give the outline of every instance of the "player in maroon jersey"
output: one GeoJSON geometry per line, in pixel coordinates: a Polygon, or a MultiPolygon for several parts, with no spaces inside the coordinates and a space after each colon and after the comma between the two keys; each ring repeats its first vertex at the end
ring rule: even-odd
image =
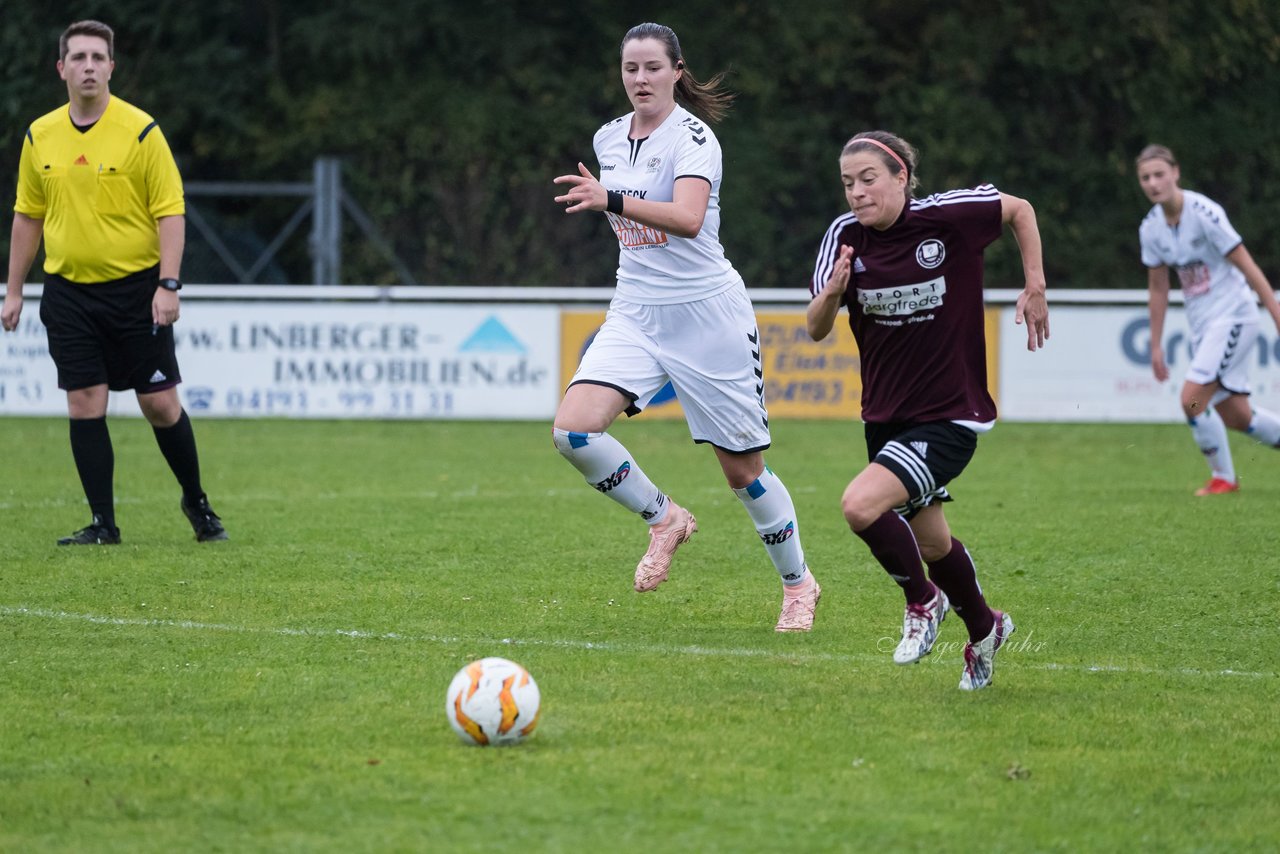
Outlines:
{"type": "Polygon", "coordinates": [[[851,212],[835,219],[822,241],[812,283],[807,320],[809,334],[818,341],[830,334],[841,307],[846,307],[861,359],[863,417],[870,463],[850,482],[841,500],[845,520],[906,594],[903,637],[894,654],[896,664],[910,664],[930,653],[946,611],[953,608],[969,630],[960,689],[975,690],[991,683],[994,654],[1015,627],[1008,615],[987,606],[968,550],[952,535],[941,506],[951,498],[945,486],[962,472],[976,449],[977,435],[993,427],[997,410],[987,389],[983,288],[983,251],[1009,225],[1020,247],[1026,283],[1017,301],[1016,321],[1027,325],[1029,351],[1042,347],[1049,334],[1040,238],[1033,208],[1026,200],[999,192],[990,184],[913,199],[910,192],[917,185],[915,148],[894,134],[874,130],[856,135],[845,145],[840,158],[841,177],[851,212]]]}

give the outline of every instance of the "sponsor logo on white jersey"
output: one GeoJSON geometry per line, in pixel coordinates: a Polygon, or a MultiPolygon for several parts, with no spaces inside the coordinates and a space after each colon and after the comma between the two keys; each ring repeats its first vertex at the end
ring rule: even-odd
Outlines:
{"type": "Polygon", "coordinates": [[[1186,296],[1198,296],[1208,293],[1211,287],[1211,272],[1207,265],[1200,261],[1195,261],[1189,264],[1176,266],[1176,271],[1179,278],[1181,288],[1186,296]]]}

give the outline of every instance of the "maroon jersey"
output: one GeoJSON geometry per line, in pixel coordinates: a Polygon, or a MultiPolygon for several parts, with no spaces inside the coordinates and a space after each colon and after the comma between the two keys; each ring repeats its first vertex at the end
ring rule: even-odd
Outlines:
{"type": "Polygon", "coordinates": [[[1002,233],[1002,209],[999,191],[988,183],[971,190],[957,190],[911,200],[898,220],[883,232],[862,225],[851,212],[836,218],[822,240],[810,289],[814,297],[824,289],[842,245],[853,247],[850,282],[843,298],[861,358],[862,419],[869,423],[942,421],[992,422],[997,411],[986,385],[986,357],[983,287],[983,250],[1002,233]]]}

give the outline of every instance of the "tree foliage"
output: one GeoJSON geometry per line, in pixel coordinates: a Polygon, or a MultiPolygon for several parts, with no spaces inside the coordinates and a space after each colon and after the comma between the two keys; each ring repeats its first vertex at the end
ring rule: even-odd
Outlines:
{"type": "MultiPolygon", "coordinates": [[[[835,165],[842,142],[860,129],[889,128],[918,145],[923,193],[988,182],[1031,201],[1039,215],[1050,287],[1141,287],[1135,228],[1148,207],[1134,180],[1133,156],[1148,141],[1167,143],[1181,157],[1184,184],[1220,200],[1273,281],[1280,279],[1280,245],[1269,226],[1280,220],[1280,138],[1272,129],[1280,107],[1280,7],[1272,0],[1080,0],[1076,3],[885,0],[848,4],[684,0],[662,19],[679,33],[690,69],[701,79],[726,68],[738,102],[717,130],[725,152],[722,241],[751,286],[803,286],[824,228],[844,207],[835,165]]],[[[333,154],[343,159],[345,184],[420,282],[450,284],[607,285],[613,281],[617,250],[601,216],[566,216],[553,203],[552,176],[573,171],[579,160],[596,167],[590,139],[597,126],[629,110],[617,73],[619,40],[637,21],[625,5],[594,0],[568,4],[520,4],[490,0],[384,0],[376,4],[309,4],[293,0],[117,1],[84,3],[77,15],[104,19],[118,31],[114,92],[157,116],[189,180],[308,181],[314,157],[333,154]]],[[[27,123],[66,100],[54,68],[57,35],[70,20],[57,8],[8,3],[0,27],[0,145],[11,165],[0,169],[0,194],[12,199],[17,154],[27,123]]],[[[344,250],[346,281],[395,281],[386,261],[353,231],[344,250]]],[[[1014,287],[1021,283],[1016,247],[1006,239],[989,253],[989,285],[1014,287]]],[[[284,258],[295,280],[305,281],[309,271],[304,240],[284,258]]],[[[276,229],[247,205],[237,213],[262,231],[276,229]]]]}

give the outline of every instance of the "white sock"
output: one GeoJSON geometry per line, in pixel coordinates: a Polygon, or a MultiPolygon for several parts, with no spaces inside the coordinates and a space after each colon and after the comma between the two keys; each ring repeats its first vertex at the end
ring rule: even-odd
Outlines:
{"type": "Polygon", "coordinates": [[[1265,409],[1256,408],[1252,409],[1252,419],[1246,431],[1251,437],[1262,443],[1273,447],[1280,448],[1280,419],[1273,413],[1265,409]]]}
{"type": "Polygon", "coordinates": [[[1208,409],[1199,415],[1188,420],[1196,442],[1211,468],[1212,476],[1234,483],[1236,479],[1225,424],[1215,409],[1208,409]]]}
{"type": "Polygon", "coordinates": [[[783,482],[766,467],[758,479],[745,488],[733,490],[748,512],[764,545],[784,584],[789,586],[804,583],[807,573],[793,502],[783,482]]]}
{"type": "Polygon", "coordinates": [[[606,433],[582,433],[553,428],[553,440],[557,449],[584,477],[588,484],[641,517],[651,525],[659,524],[666,516],[669,502],[632,459],[625,447],[606,433]]]}

